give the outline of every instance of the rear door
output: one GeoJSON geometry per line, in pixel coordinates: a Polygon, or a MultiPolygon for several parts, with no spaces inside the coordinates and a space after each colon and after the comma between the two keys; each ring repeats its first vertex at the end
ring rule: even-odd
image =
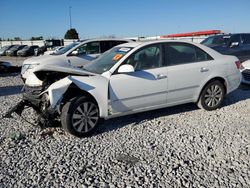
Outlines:
{"type": "Polygon", "coordinates": [[[178,43],[173,42],[166,44],[164,50],[165,58],[165,62],[168,69],[167,75],[168,77],[168,88],[167,103],[171,105],[178,104],[186,102],[190,102],[194,100],[200,92],[199,89],[201,85],[213,69],[212,62],[213,61],[212,57],[205,52],[199,48],[191,44],[183,43],[178,43]]]}

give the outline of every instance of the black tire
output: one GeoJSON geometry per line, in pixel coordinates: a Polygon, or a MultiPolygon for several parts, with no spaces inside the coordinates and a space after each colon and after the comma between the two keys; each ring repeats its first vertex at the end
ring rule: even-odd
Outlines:
{"type": "Polygon", "coordinates": [[[211,111],[216,109],[220,106],[224,99],[225,93],[225,88],[223,84],[220,81],[216,80],[208,83],[203,89],[200,95],[200,97],[198,103],[197,102],[198,107],[206,110],[211,111]]]}
{"type": "Polygon", "coordinates": [[[99,115],[99,110],[98,106],[95,101],[92,100],[84,96],[79,96],[81,97],[76,97],[72,99],[65,104],[62,109],[61,118],[61,122],[62,126],[66,131],[75,136],[80,137],[90,136],[92,134],[99,123],[100,118],[99,115]]]}

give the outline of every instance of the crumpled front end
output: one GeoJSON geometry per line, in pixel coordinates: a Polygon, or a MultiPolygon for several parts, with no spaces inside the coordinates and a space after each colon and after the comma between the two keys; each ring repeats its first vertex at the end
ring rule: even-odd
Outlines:
{"type": "Polygon", "coordinates": [[[25,85],[23,89],[23,98],[27,105],[32,107],[39,112],[43,114],[47,114],[48,113],[54,116],[58,113],[58,109],[56,109],[57,104],[59,103],[62,97],[62,96],[66,91],[72,82],[69,78],[70,76],[64,78],[56,82],[55,82],[48,86],[42,81],[37,78],[35,74],[33,74],[27,78],[25,85]]]}

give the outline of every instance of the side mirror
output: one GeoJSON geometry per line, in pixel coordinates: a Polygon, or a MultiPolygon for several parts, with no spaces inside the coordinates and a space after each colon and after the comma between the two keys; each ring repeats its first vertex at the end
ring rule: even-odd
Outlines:
{"type": "Polygon", "coordinates": [[[134,72],[135,71],[133,66],[128,64],[123,64],[125,65],[120,66],[118,70],[118,73],[127,73],[134,72]]]}
{"type": "Polygon", "coordinates": [[[232,42],[230,46],[231,47],[235,47],[239,45],[239,42],[232,42]]]}
{"type": "Polygon", "coordinates": [[[78,51],[79,50],[75,50],[71,52],[72,57],[73,56],[77,56],[79,54],[78,51]]]}

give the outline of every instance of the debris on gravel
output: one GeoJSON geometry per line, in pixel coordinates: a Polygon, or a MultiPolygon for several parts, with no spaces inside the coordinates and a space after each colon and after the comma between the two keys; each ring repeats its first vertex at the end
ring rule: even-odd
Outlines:
{"type": "MultiPolygon", "coordinates": [[[[58,126],[43,129],[38,126],[32,125],[36,120],[36,114],[30,107],[23,112],[23,119],[16,115],[10,119],[5,118],[0,120],[0,187],[250,187],[250,86],[244,85],[226,97],[223,105],[220,109],[213,111],[204,111],[191,104],[183,105],[109,120],[100,125],[94,136],[80,139],[67,134],[58,126]],[[24,119],[32,123],[27,123],[24,119]]],[[[21,100],[21,88],[22,82],[19,75],[13,74],[0,77],[0,114],[4,114],[21,100]]]]}

